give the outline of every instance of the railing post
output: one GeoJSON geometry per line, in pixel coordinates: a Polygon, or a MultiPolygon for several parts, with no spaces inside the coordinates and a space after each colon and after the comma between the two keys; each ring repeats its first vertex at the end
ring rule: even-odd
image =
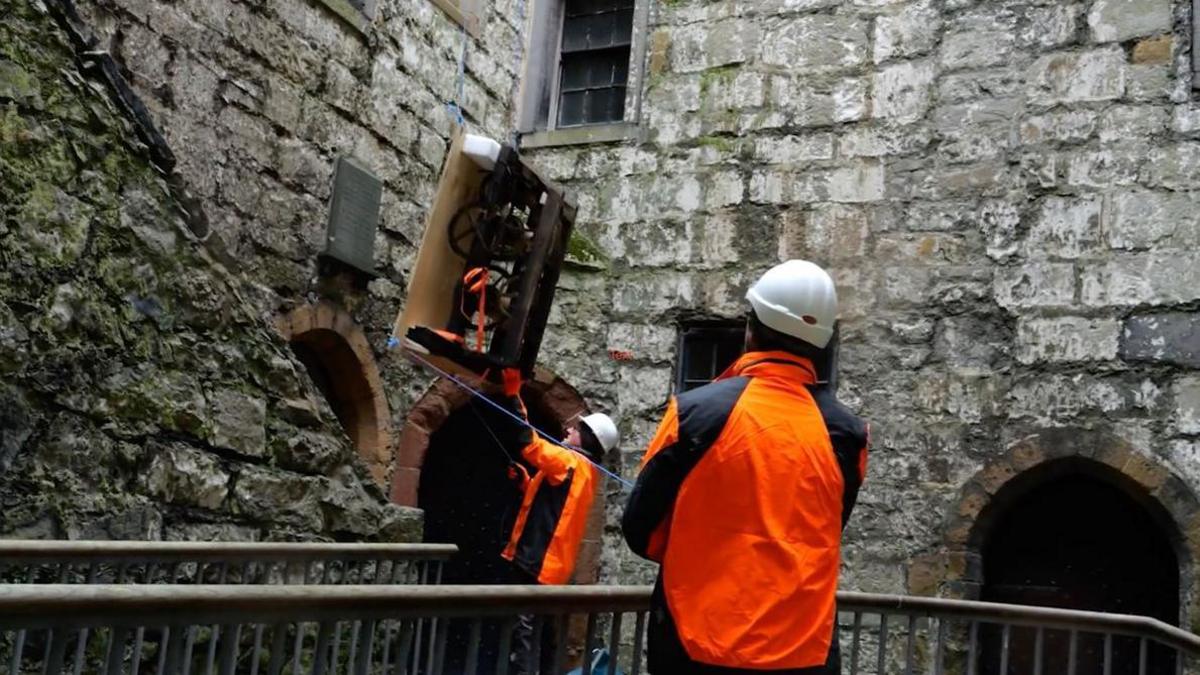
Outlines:
{"type": "Polygon", "coordinates": [[[886,673],[886,656],[888,632],[888,615],[884,613],[880,613],[879,644],[877,658],[877,668],[876,673],[879,675],[886,673]]]}
{"type": "Polygon", "coordinates": [[[582,675],[592,675],[592,653],[594,646],[593,640],[596,627],[596,613],[588,611],[585,633],[585,642],[582,667],[582,675]]]}
{"type": "Polygon", "coordinates": [[[935,652],[934,671],[934,675],[944,675],[944,656],[947,633],[947,622],[945,618],[938,618],[938,625],[935,652]]]}
{"type": "Polygon", "coordinates": [[[967,675],[976,675],[977,669],[977,660],[978,638],[979,622],[972,620],[970,624],[969,633],[969,642],[967,662],[967,675]]]}
{"type": "Polygon", "coordinates": [[[1071,630],[1069,638],[1068,663],[1068,675],[1076,675],[1077,669],[1078,634],[1077,630],[1071,630]]]}
{"type": "Polygon", "coordinates": [[[1043,667],[1044,637],[1044,629],[1038,626],[1035,638],[1034,663],[1034,675],[1042,675],[1043,667]]]}
{"type": "Polygon", "coordinates": [[[906,675],[912,675],[915,656],[916,624],[917,618],[915,614],[910,614],[908,622],[908,631],[906,651],[906,662],[905,671],[906,675]]]}
{"type": "Polygon", "coordinates": [[[862,613],[856,610],[853,615],[854,617],[851,652],[850,656],[851,668],[850,673],[853,675],[858,675],[858,663],[860,651],[860,646],[862,622],[862,613]]]}
{"type": "Polygon", "coordinates": [[[640,611],[636,613],[635,632],[632,661],[632,670],[631,675],[640,675],[643,653],[643,638],[646,628],[645,624],[647,616],[646,612],[640,611]]]}
{"type": "Polygon", "coordinates": [[[1001,675],[1007,675],[1008,671],[1011,631],[1011,625],[1006,623],[1002,625],[1001,652],[1000,671],[1001,675]]]}

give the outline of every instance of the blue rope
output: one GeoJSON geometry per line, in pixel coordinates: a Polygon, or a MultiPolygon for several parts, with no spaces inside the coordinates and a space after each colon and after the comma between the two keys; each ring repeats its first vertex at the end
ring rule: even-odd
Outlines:
{"type": "MultiPolygon", "coordinates": [[[[405,351],[407,356],[432,370],[441,376],[449,380],[502,413],[554,444],[577,454],[607,476],[615,480],[626,489],[632,489],[634,484],[589,458],[581,449],[564,443],[553,436],[533,425],[527,420],[495,402],[454,375],[440,368],[425,358],[411,351],[405,351]]],[[[387,343],[389,348],[393,348],[399,344],[399,340],[394,336],[390,336],[387,343]]]]}
{"type": "Polygon", "coordinates": [[[465,126],[465,119],[462,111],[461,104],[464,95],[465,75],[465,64],[469,40],[465,27],[460,27],[462,39],[462,44],[457,65],[457,78],[454,99],[447,102],[447,107],[452,117],[459,127],[465,126]]]}

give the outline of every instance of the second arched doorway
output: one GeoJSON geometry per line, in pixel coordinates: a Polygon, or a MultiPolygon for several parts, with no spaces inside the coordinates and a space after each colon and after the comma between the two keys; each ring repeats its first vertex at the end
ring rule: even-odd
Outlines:
{"type": "MultiPolygon", "coordinates": [[[[494,434],[512,420],[458,385],[445,379],[437,381],[412,409],[401,432],[392,487],[392,501],[421,508],[425,511],[425,542],[457,544],[460,552],[444,566],[443,583],[468,584],[526,583],[500,555],[515,518],[521,496],[507,475],[510,449],[502,448],[494,434]]],[[[561,439],[568,424],[587,411],[586,403],[574,388],[551,373],[539,370],[521,391],[533,425],[561,439]]],[[[604,485],[602,481],[592,507],[572,583],[593,583],[597,580],[604,515],[604,485]]],[[[446,652],[448,672],[455,672],[466,651],[470,625],[449,621],[446,652]]],[[[481,627],[479,663],[495,664],[500,641],[501,623],[486,623],[481,627]]],[[[567,639],[567,661],[576,661],[581,651],[583,622],[572,622],[567,639]]]]}
{"type": "MultiPolygon", "coordinates": [[[[1125,476],[1104,464],[1079,457],[1047,462],[1013,479],[996,494],[977,535],[983,563],[981,599],[987,601],[1150,616],[1171,624],[1178,623],[1180,608],[1179,562],[1173,541],[1178,536],[1168,514],[1125,476]]],[[[1032,629],[1011,629],[1007,674],[1034,673],[1037,635],[1032,629]]],[[[1046,631],[1043,635],[1041,672],[1067,672],[1072,637],[1068,631],[1046,631]]],[[[1081,633],[1076,635],[1076,672],[1104,672],[1105,645],[1103,636],[1081,633]]],[[[1138,639],[1117,637],[1111,642],[1111,674],[1137,673],[1140,647],[1138,639]]],[[[989,627],[982,632],[981,675],[1000,675],[1002,636],[999,628],[989,627]]],[[[1174,673],[1174,663],[1169,651],[1150,649],[1147,673],[1174,673]]]]}

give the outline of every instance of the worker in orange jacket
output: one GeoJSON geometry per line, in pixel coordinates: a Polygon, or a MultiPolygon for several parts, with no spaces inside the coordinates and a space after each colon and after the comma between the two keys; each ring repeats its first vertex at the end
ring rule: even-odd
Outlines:
{"type": "Polygon", "coordinates": [[[657,675],[773,672],[795,674],[839,673],[835,607],[841,536],[866,471],[867,425],[836,401],[830,388],[820,386],[813,363],[826,357],[837,314],[836,288],[827,273],[815,264],[793,259],[767,271],[746,294],[752,309],[748,319],[745,354],[714,382],[674,397],[647,451],[621,523],[632,551],[660,564],[648,630],[648,669],[657,675]]]}
{"type": "MultiPolygon", "coordinates": [[[[518,579],[526,583],[566,584],[573,573],[589,514],[599,483],[595,464],[618,445],[619,433],[613,420],[603,413],[593,413],[582,417],[569,427],[561,444],[542,438],[525,425],[510,425],[514,428],[501,439],[506,446],[519,450],[521,461],[510,465],[510,477],[517,481],[523,492],[522,502],[507,545],[501,555],[518,569],[518,579]]],[[[515,643],[513,657],[518,674],[526,666],[533,636],[532,616],[521,616],[514,632],[515,643]]],[[[527,420],[527,412],[519,397],[520,379],[516,371],[505,370],[504,386],[509,408],[527,420]]]]}

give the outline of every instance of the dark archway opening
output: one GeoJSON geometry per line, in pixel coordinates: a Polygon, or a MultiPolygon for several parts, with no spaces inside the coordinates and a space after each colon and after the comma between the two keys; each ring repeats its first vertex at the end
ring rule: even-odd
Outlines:
{"type": "MultiPolygon", "coordinates": [[[[997,514],[983,541],[983,600],[988,601],[1142,615],[1177,624],[1179,615],[1179,569],[1177,556],[1163,521],[1113,481],[1083,472],[1059,473],[1023,491],[997,514]]],[[[1011,629],[1007,675],[1035,673],[1036,634],[1032,629],[1011,629]]],[[[1065,631],[1045,631],[1041,672],[1067,672],[1071,635],[1065,631]]],[[[1077,638],[1076,673],[1104,672],[1105,643],[1102,636],[1080,632],[1077,638]]],[[[1133,637],[1114,637],[1111,645],[1112,675],[1138,674],[1140,643],[1133,637]]],[[[987,626],[983,631],[979,670],[984,675],[1000,674],[1002,634],[998,627],[987,626]]],[[[1151,647],[1146,673],[1174,673],[1174,660],[1168,650],[1151,647]]]]}
{"type": "MultiPolygon", "coordinates": [[[[502,584],[527,583],[500,554],[506,544],[519,508],[521,494],[507,475],[509,456],[493,435],[493,431],[514,424],[512,420],[487,404],[472,399],[451,414],[431,436],[421,471],[418,492],[418,505],[425,511],[425,541],[457,544],[460,552],[444,566],[442,584],[502,584]]],[[[461,672],[467,650],[469,623],[451,621],[448,627],[445,672],[461,672]]],[[[483,624],[479,655],[480,673],[490,672],[498,654],[501,628],[498,621],[483,624]]],[[[561,424],[526,395],[531,423],[549,433],[562,434],[561,424]]]]}
{"type": "Polygon", "coordinates": [[[327,401],[355,447],[362,448],[363,440],[361,431],[367,422],[365,418],[374,416],[370,409],[371,395],[366,380],[361,374],[362,367],[353,351],[336,331],[319,329],[310,331],[294,338],[290,345],[297,358],[305,367],[312,381],[327,401]]]}

